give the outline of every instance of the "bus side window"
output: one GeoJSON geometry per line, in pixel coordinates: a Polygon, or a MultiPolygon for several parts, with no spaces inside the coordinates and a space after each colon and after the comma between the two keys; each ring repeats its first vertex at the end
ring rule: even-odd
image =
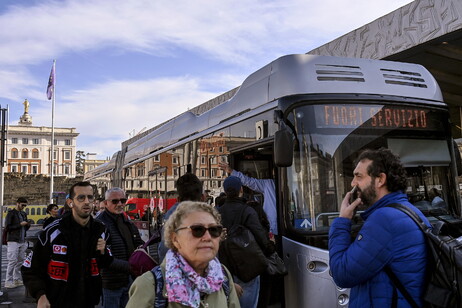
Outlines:
{"type": "Polygon", "coordinates": [[[46,209],[47,208],[42,208],[42,215],[46,215],[47,214],[46,209]]]}
{"type": "Polygon", "coordinates": [[[31,211],[31,215],[35,215],[35,211],[36,212],[34,207],[33,209],[32,207],[31,211]]]}
{"type": "Polygon", "coordinates": [[[31,209],[27,208],[26,207],[25,211],[28,216],[29,214],[29,210],[31,209]]]}

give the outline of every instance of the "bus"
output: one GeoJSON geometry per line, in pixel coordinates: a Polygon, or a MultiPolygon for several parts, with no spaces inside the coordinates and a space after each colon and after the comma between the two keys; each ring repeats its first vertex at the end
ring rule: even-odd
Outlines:
{"type": "MultiPolygon", "coordinates": [[[[47,207],[47,205],[27,205],[24,210],[24,211],[27,215],[28,219],[31,223],[32,224],[43,224],[43,222],[47,216],[48,215],[46,211],[47,207]]],[[[8,211],[13,209],[17,206],[15,205],[8,205],[3,207],[3,219],[5,219],[8,211]]]]}
{"type": "MultiPolygon", "coordinates": [[[[158,189],[156,169],[168,165],[162,187],[167,193],[176,178],[185,172],[193,172],[204,182],[204,189],[222,189],[222,182],[228,176],[217,167],[220,161],[228,162],[233,168],[253,177],[274,180],[276,189],[280,250],[289,272],[284,278],[283,300],[285,307],[349,307],[349,290],[336,286],[329,272],[328,234],[331,223],[338,216],[342,199],[351,188],[355,159],[362,150],[385,147],[399,155],[407,171],[408,179],[407,193],[410,199],[432,221],[460,222],[460,196],[456,179],[462,172],[459,153],[451,134],[448,106],[444,103],[440,89],[432,75],[420,65],[387,61],[320,56],[303,54],[283,56],[250,75],[231,98],[200,113],[186,112],[122,144],[122,148],[114,156],[112,163],[93,171],[84,177],[99,186],[121,185],[127,189],[143,191],[158,189]],[[434,208],[429,199],[429,192],[433,187],[438,189],[447,206],[434,208]]],[[[363,222],[355,216],[353,229],[358,230],[363,222]]]]}

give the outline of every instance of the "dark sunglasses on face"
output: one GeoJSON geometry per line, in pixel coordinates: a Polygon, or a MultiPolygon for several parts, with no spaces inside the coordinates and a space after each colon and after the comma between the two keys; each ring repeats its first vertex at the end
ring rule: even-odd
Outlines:
{"type": "Polygon", "coordinates": [[[201,238],[205,233],[207,231],[208,231],[211,237],[216,238],[222,236],[223,226],[219,225],[213,226],[206,228],[205,226],[199,225],[190,225],[192,226],[183,227],[176,229],[175,232],[185,229],[191,229],[192,235],[197,238],[201,238]]]}
{"type": "Polygon", "coordinates": [[[79,195],[74,198],[80,202],[84,202],[87,197],[88,199],[88,201],[91,202],[94,200],[94,196],[92,195],[79,195]]]}
{"type": "Polygon", "coordinates": [[[117,199],[107,200],[112,202],[112,204],[117,205],[120,201],[123,205],[124,204],[128,201],[127,200],[126,198],[121,198],[123,199],[117,199]]]}

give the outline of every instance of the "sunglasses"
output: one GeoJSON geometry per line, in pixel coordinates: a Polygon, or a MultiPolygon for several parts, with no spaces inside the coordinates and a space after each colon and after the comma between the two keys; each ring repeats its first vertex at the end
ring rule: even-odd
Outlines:
{"type": "Polygon", "coordinates": [[[117,205],[120,201],[123,205],[124,204],[128,201],[127,200],[126,198],[121,198],[123,199],[117,199],[107,200],[112,202],[112,204],[117,205]]]}
{"type": "Polygon", "coordinates": [[[211,237],[216,238],[222,236],[223,226],[219,225],[213,226],[206,228],[205,226],[199,225],[190,225],[192,226],[183,227],[176,229],[175,232],[177,232],[180,230],[187,229],[191,229],[192,235],[197,238],[201,238],[205,233],[207,231],[208,231],[211,237]]]}
{"type": "Polygon", "coordinates": [[[79,195],[74,198],[80,202],[84,202],[87,197],[88,201],[92,202],[94,200],[94,196],[92,195],[79,195]]]}
{"type": "Polygon", "coordinates": [[[28,205],[23,203],[21,204],[20,205],[20,206],[25,207],[28,205]]]}

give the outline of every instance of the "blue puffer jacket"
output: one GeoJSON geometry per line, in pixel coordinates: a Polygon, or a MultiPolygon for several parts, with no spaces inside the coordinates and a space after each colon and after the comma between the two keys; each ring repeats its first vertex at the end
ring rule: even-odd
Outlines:
{"type": "MultiPolygon", "coordinates": [[[[429,227],[429,222],[419,210],[409,203],[405,194],[400,192],[395,192],[387,195],[374,204],[361,215],[365,222],[355,240],[351,243],[351,219],[339,218],[334,220],[329,233],[329,245],[330,267],[334,280],[339,287],[351,288],[349,308],[362,307],[391,307],[391,300],[394,287],[384,270],[384,266],[389,266],[393,271],[417,303],[422,304],[421,298],[424,290],[425,271],[427,262],[427,250],[424,235],[414,221],[404,213],[396,209],[384,206],[394,203],[399,203],[409,207],[417,213],[429,227]]],[[[407,301],[398,290],[398,307],[410,307],[407,301]]]]}

